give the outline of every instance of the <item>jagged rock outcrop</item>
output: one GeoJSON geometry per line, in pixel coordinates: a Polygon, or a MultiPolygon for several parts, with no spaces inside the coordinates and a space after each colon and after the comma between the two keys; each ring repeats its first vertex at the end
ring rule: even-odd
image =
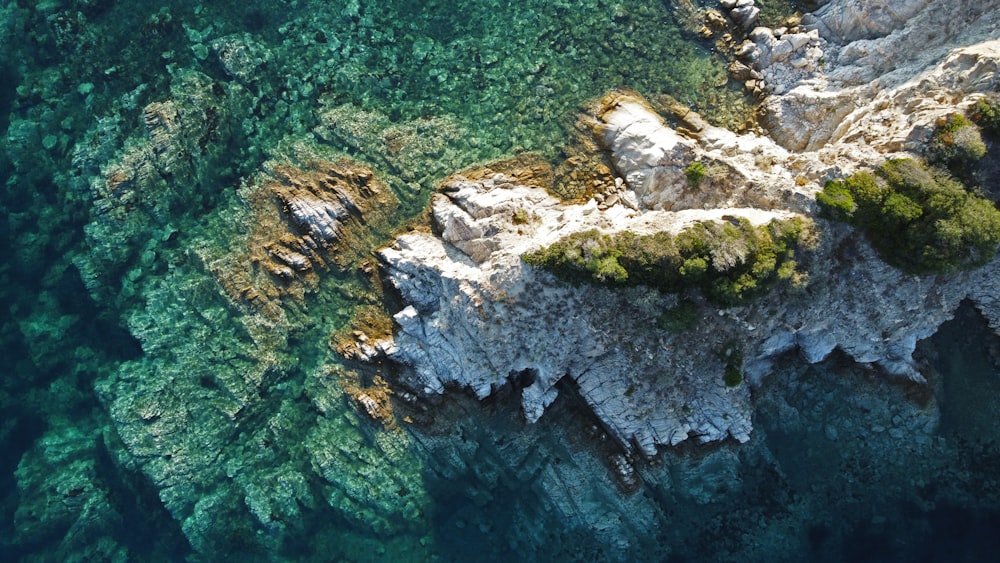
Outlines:
{"type": "MultiPolygon", "coordinates": [[[[437,394],[454,385],[469,387],[482,399],[509,382],[520,387],[523,411],[529,420],[537,420],[558,393],[556,385],[565,375],[574,381],[579,393],[623,444],[637,443],[646,454],[654,453],[657,444],[675,444],[694,435],[707,442],[731,436],[746,441],[750,425],[747,387],[728,388],[723,380],[724,365],[709,345],[690,357],[665,354],[675,344],[668,335],[658,330],[635,330],[637,324],[654,327],[657,314],[676,301],[644,288],[622,293],[590,286],[568,287],[547,273],[535,271],[521,261],[520,254],[562,234],[598,225],[615,226],[639,232],[671,229],[707,217],[719,218],[724,211],[633,214],[620,204],[601,212],[594,203],[567,207],[537,188],[515,184],[510,177],[499,175],[478,181],[455,179],[444,186],[446,194],[435,197],[434,218],[443,231],[442,238],[420,233],[405,235],[380,253],[389,278],[409,305],[395,316],[399,329],[392,342],[382,346],[391,358],[412,368],[403,382],[421,392],[437,394]],[[530,220],[522,225],[514,220],[518,209],[527,210],[530,220]]],[[[757,222],[774,216],[762,212],[757,222]]]]}
{"type": "Polygon", "coordinates": [[[927,6],[932,0],[912,0],[896,1],[891,3],[859,0],[829,2],[814,13],[805,15],[802,22],[807,25],[814,25],[823,32],[823,36],[839,43],[846,43],[859,40],[883,37],[904,26],[906,22],[927,6]]]}
{"type": "Polygon", "coordinates": [[[736,135],[729,131],[703,122],[700,117],[684,108],[670,108],[684,123],[687,135],[666,126],[665,122],[637,93],[623,90],[610,93],[588,107],[592,117],[586,120],[602,148],[607,151],[619,177],[629,187],[622,200],[628,206],[633,197],[644,209],[678,210],[732,207],[775,208],[792,194],[801,191],[797,181],[798,175],[818,181],[817,167],[809,167],[806,159],[795,160],[788,152],[767,139],[754,135],[736,135]],[[697,162],[703,167],[704,176],[695,183],[687,177],[688,167],[697,162]],[[789,163],[785,170],[771,168],[777,162],[789,163]]]}

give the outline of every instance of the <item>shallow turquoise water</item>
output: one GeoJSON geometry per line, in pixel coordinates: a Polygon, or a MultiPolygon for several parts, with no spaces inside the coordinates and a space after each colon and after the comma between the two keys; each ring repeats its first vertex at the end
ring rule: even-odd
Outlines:
{"type": "MultiPolygon", "coordinates": [[[[374,375],[338,358],[327,345],[331,333],[344,327],[357,305],[372,300],[363,274],[333,271],[266,343],[253,339],[253,316],[228,302],[206,264],[246,244],[247,214],[237,186],[251,182],[263,163],[301,150],[350,155],[373,166],[404,203],[394,219],[401,222],[422,207],[439,178],[462,167],[528,150],[557,162],[578,105],[614,87],[630,87],[650,97],[667,93],[726,123],[743,101],[726,83],[722,61],[683,32],[670,2],[523,2],[293,1],[270,4],[178,1],[136,5],[97,0],[6,2],[0,12],[5,54],[0,65],[0,124],[6,132],[0,173],[4,179],[0,292],[5,308],[0,337],[6,368],[0,386],[0,551],[10,559],[126,558],[146,561],[197,558],[392,560],[651,560],[904,559],[920,551],[917,533],[902,550],[888,539],[916,521],[942,546],[955,537],[974,554],[992,545],[981,531],[997,518],[993,484],[980,479],[982,504],[970,506],[961,492],[886,493],[878,499],[890,525],[865,526],[875,516],[846,501],[814,514],[815,502],[856,479],[852,469],[823,487],[809,481],[810,468],[823,467],[843,449],[831,445],[798,455],[817,435],[792,432],[762,415],[759,443],[742,448],[681,449],[639,468],[645,484],[631,495],[620,491],[603,459],[617,451],[568,392],[536,426],[524,426],[513,400],[448,399],[430,407],[398,405],[417,424],[388,432],[364,417],[342,389],[343,374],[358,369],[364,382],[374,375]],[[101,175],[147,143],[142,108],[170,98],[183,108],[203,106],[207,134],[191,147],[192,161],[151,184],[145,201],[114,222],[94,202],[101,175]],[[385,140],[416,134],[414,151],[388,155],[385,140]],[[222,40],[248,55],[229,67],[218,56],[222,40]],[[932,498],[941,508],[884,507],[932,498]],[[966,521],[964,538],[944,521],[966,521]]],[[[971,458],[920,469],[923,487],[947,489],[941,476],[963,470],[962,486],[988,474],[995,443],[937,451],[971,458]]],[[[975,394],[947,386],[942,425],[955,442],[988,423],[953,406],[975,394]]],[[[864,376],[829,364],[809,374],[845,397],[864,376]]],[[[922,409],[896,387],[874,386],[900,412],[922,409]]],[[[988,377],[989,361],[981,355],[952,367],[988,377]]],[[[885,481],[907,481],[905,459],[878,472],[885,481]]],[[[936,343],[944,359],[952,346],[947,332],[936,343]]],[[[788,373],[807,373],[793,360],[788,373]]]]}

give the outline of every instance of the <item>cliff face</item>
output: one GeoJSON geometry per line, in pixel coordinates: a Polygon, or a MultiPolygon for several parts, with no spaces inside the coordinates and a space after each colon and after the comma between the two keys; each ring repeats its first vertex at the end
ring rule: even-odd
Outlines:
{"type": "MultiPolygon", "coordinates": [[[[388,357],[407,367],[403,382],[424,393],[442,393],[450,386],[471,388],[482,399],[508,383],[520,390],[525,417],[536,421],[562,389],[575,389],[620,442],[648,453],[693,437],[704,442],[732,437],[746,442],[751,431],[751,389],[766,377],[776,356],[797,349],[808,362],[818,362],[838,348],[859,363],[877,365],[888,375],[924,382],[911,356],[918,341],[932,335],[965,298],[975,301],[995,328],[999,326],[997,262],[975,271],[952,276],[911,276],[881,262],[860,234],[817,218],[813,197],[826,180],[880,164],[884,158],[917,148],[939,118],[994,87],[1000,62],[1000,43],[980,40],[998,17],[983,3],[923,2],[880,11],[874,2],[832,2],[802,22],[813,28],[798,57],[771,58],[760,71],[773,90],[784,92],[766,100],[770,137],[732,134],[687,115],[679,129],[671,128],[646,102],[627,92],[612,93],[590,108],[585,121],[615,169],[615,185],[584,204],[561,203],[533,184],[505,174],[452,177],[434,199],[435,233],[408,234],[380,253],[386,274],[407,305],[395,317],[399,326],[393,340],[380,345],[388,357]],[[744,217],[757,224],[794,214],[816,219],[818,244],[809,255],[799,257],[812,276],[805,290],[780,288],[749,305],[720,309],[697,299],[696,326],[680,334],[657,328],[657,320],[678,306],[678,297],[638,287],[619,292],[587,285],[571,286],[524,263],[519,257],[574,232],[596,229],[606,233],[676,231],[695,221],[744,217]],[[910,44],[932,20],[960,15],[968,23],[939,30],[930,50],[915,51],[910,44]],[[895,71],[877,78],[854,68],[880,69],[864,62],[861,52],[895,64],[895,71]],[[735,354],[742,354],[743,384],[727,385],[723,377],[735,354]],[[793,62],[809,48],[830,54],[827,61],[813,69],[793,62]],[[693,186],[683,173],[694,161],[706,164],[707,178],[693,186]]],[[[760,28],[751,34],[765,50],[776,35],[760,28]]]]}

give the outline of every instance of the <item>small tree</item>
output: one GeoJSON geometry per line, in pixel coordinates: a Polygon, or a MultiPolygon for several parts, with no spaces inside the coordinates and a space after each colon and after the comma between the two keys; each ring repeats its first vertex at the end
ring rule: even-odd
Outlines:
{"type": "Polygon", "coordinates": [[[986,132],[996,135],[1000,135],[1000,97],[996,94],[992,94],[988,96],[980,99],[970,108],[969,113],[970,118],[986,132]]]}
{"type": "Polygon", "coordinates": [[[699,161],[695,161],[685,168],[684,173],[689,184],[693,187],[698,187],[705,177],[707,172],[704,164],[699,161]]]}

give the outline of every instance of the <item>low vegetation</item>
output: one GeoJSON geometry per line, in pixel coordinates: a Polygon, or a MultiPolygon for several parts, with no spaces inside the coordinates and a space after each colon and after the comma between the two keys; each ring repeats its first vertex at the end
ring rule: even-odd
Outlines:
{"type": "Polygon", "coordinates": [[[610,235],[594,230],[573,234],[548,247],[525,255],[525,261],[573,282],[593,282],[611,286],[646,285],[667,292],[679,292],[693,288],[699,289],[713,302],[723,305],[736,305],[747,301],[771,289],[775,283],[784,282],[794,286],[805,286],[807,275],[799,269],[795,257],[796,249],[808,246],[813,238],[811,224],[800,218],[778,220],[756,227],[744,218],[732,218],[723,222],[700,222],[675,235],[668,232],[642,235],[626,232],[610,235]]]}
{"type": "Polygon", "coordinates": [[[847,222],[865,232],[884,261],[911,273],[948,273],[981,266],[993,259],[1000,244],[1000,213],[990,201],[967,191],[963,185],[946,173],[913,159],[896,159],[888,161],[873,173],[861,172],[843,179],[829,182],[816,197],[827,217],[847,222]]]}
{"type": "Polygon", "coordinates": [[[701,161],[692,162],[692,163],[685,168],[684,173],[689,184],[693,187],[698,187],[706,175],[706,167],[701,161]]]}
{"type": "Polygon", "coordinates": [[[682,334],[694,328],[698,324],[699,311],[698,307],[693,301],[687,300],[683,300],[673,307],[665,310],[657,319],[656,324],[658,328],[676,334],[682,334]]]}
{"type": "Polygon", "coordinates": [[[984,132],[994,135],[1000,135],[1000,94],[992,94],[988,96],[980,99],[969,109],[969,116],[973,122],[977,124],[984,132]]]}
{"type": "Polygon", "coordinates": [[[743,368],[744,360],[742,348],[736,341],[729,341],[716,353],[724,365],[723,380],[727,387],[738,387],[743,380],[743,368]]]}
{"type": "Polygon", "coordinates": [[[939,122],[927,146],[926,154],[928,162],[951,168],[961,167],[979,160],[986,154],[987,149],[981,135],[980,128],[972,121],[960,113],[954,113],[939,122]]]}

